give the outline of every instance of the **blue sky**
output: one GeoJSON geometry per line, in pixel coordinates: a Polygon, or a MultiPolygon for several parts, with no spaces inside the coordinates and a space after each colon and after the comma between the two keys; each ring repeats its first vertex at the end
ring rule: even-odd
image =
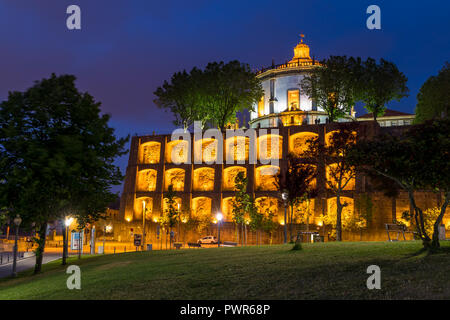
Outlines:
{"type": "MultiPolygon", "coordinates": [[[[24,90],[32,85],[34,81],[48,76],[53,72],[60,74],[75,74],[80,91],[87,91],[102,103],[102,111],[112,115],[111,123],[119,136],[156,132],[167,133],[173,131],[172,116],[156,108],[153,103],[153,91],[175,72],[197,66],[202,67],[212,61],[227,61],[235,59],[248,63],[253,69],[271,65],[272,58],[279,64],[291,58],[300,33],[304,33],[312,55],[319,59],[332,55],[341,55],[382,58],[393,61],[408,78],[409,97],[390,104],[390,108],[413,113],[419,88],[430,75],[436,74],[446,61],[450,61],[449,20],[450,1],[291,1],[233,1],[200,0],[168,1],[138,0],[129,1],[83,0],[19,0],[0,0],[0,100],[5,99],[9,90],[24,90]],[[66,27],[66,8],[72,4],[80,5],[82,17],[82,31],[69,31],[66,27]],[[367,30],[366,25],[366,7],[376,3],[381,9],[381,30],[367,30]]],[[[116,161],[124,173],[128,157],[124,156],[116,161]]],[[[359,116],[365,110],[357,109],[359,116]]]]}

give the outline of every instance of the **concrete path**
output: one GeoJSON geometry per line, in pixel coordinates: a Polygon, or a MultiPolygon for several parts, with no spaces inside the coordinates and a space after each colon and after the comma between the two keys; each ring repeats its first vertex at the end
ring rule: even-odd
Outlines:
{"type": "MultiPolygon", "coordinates": [[[[17,261],[17,272],[19,272],[34,268],[35,264],[35,256],[34,256],[27,258],[17,261]]],[[[10,263],[4,264],[0,266],[0,278],[11,276],[12,270],[12,262],[10,263]]],[[[56,260],[61,258],[61,253],[44,253],[43,264],[56,260]]]]}

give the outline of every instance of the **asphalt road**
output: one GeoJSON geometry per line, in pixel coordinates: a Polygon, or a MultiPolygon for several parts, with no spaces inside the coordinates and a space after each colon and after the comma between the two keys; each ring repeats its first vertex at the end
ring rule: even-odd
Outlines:
{"type": "MultiPolygon", "coordinates": [[[[34,268],[35,262],[35,256],[27,258],[17,261],[17,272],[25,271],[25,270],[34,268]]],[[[0,266],[0,278],[2,278],[10,276],[12,272],[12,261],[11,263],[5,264],[0,266]]],[[[60,258],[61,258],[61,253],[44,253],[43,264],[56,260],[60,258]]]]}

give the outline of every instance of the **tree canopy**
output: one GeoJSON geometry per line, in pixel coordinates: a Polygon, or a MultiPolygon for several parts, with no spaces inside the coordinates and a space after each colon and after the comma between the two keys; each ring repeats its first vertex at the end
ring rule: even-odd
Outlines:
{"type": "Polygon", "coordinates": [[[358,77],[356,73],[359,69],[355,67],[360,61],[352,57],[340,56],[330,56],[329,58],[321,61],[321,66],[313,69],[301,80],[300,84],[306,95],[316,103],[317,107],[321,108],[327,113],[329,121],[332,122],[349,114],[355,103],[358,77]]]}
{"type": "Polygon", "coordinates": [[[420,123],[435,118],[448,118],[450,114],[450,63],[447,62],[439,72],[437,76],[432,76],[426,80],[426,81],[422,86],[417,96],[418,102],[415,111],[416,115],[415,120],[416,123],[420,123]]]}
{"type": "Polygon", "coordinates": [[[201,121],[203,126],[208,122],[220,129],[224,129],[228,123],[236,121],[236,113],[245,109],[253,110],[253,106],[257,103],[263,94],[260,81],[250,69],[249,65],[234,61],[228,63],[220,62],[209,63],[204,70],[194,68],[189,74],[185,71],[173,74],[170,84],[167,81],[153,93],[158,97],[154,100],[157,106],[170,110],[176,118],[174,124],[183,126],[185,130],[195,121],[201,121]]]}
{"type": "Polygon", "coordinates": [[[370,171],[383,176],[397,183],[399,187],[407,192],[411,206],[414,210],[414,218],[418,233],[423,241],[425,247],[439,247],[438,229],[450,199],[450,164],[449,160],[450,140],[448,133],[450,129],[450,123],[448,119],[427,122],[421,125],[414,126],[400,136],[387,135],[379,136],[372,140],[363,140],[358,142],[348,154],[349,161],[363,170],[370,171]],[[424,190],[438,192],[444,194],[444,200],[441,205],[441,211],[435,223],[432,241],[425,227],[425,219],[423,211],[416,202],[415,191],[424,190]]]}
{"type": "Polygon", "coordinates": [[[375,121],[376,121],[377,117],[383,115],[386,109],[386,104],[393,100],[399,100],[407,95],[408,89],[406,85],[407,79],[405,75],[401,72],[398,69],[394,63],[381,59],[380,60],[379,65],[373,58],[368,58],[361,66],[361,71],[356,73],[359,75],[358,80],[357,100],[361,100],[364,104],[367,111],[372,113],[375,121]]]}
{"type": "Polygon", "coordinates": [[[39,272],[45,241],[45,231],[48,223],[62,218],[68,213],[77,218],[82,227],[88,222],[99,218],[107,205],[115,199],[115,195],[111,193],[110,187],[121,183],[123,177],[118,167],[114,165],[115,158],[125,153],[124,146],[128,138],[117,139],[114,134],[114,130],[108,126],[110,116],[106,114],[101,115],[100,105],[90,94],[79,92],[75,85],[76,77],[69,75],[57,76],[53,73],[50,78],[36,82],[34,86],[23,92],[14,91],[9,93],[8,99],[0,104],[0,182],[1,205],[10,209],[13,215],[20,214],[25,226],[33,223],[37,228],[39,236],[36,240],[39,245],[36,256],[37,262],[35,271],[39,272]]]}

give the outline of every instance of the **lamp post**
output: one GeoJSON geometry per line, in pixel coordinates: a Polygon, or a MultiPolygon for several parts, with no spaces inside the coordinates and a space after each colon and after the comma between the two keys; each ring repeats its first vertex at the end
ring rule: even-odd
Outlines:
{"type": "Polygon", "coordinates": [[[179,240],[180,230],[180,203],[177,203],[178,207],[178,216],[177,223],[178,221],[177,232],[177,242],[181,241],[179,240]]]}
{"type": "Polygon", "coordinates": [[[286,224],[287,218],[287,212],[288,198],[288,194],[287,190],[284,190],[281,195],[282,197],[283,202],[284,206],[284,244],[288,243],[287,242],[287,222],[286,224]]]}
{"type": "Polygon", "coordinates": [[[216,216],[217,221],[218,225],[218,247],[220,247],[220,228],[221,222],[223,218],[223,216],[219,211],[216,216]]]}
{"type": "Polygon", "coordinates": [[[146,250],[145,249],[145,238],[146,236],[145,231],[146,213],[146,204],[145,200],[142,201],[143,209],[142,213],[143,219],[143,228],[142,245],[142,251],[146,250]]]}
{"type": "Polygon", "coordinates": [[[66,217],[64,222],[65,228],[64,230],[66,242],[63,246],[63,264],[65,264],[65,259],[67,258],[68,252],[68,246],[69,240],[68,236],[69,236],[68,230],[70,226],[73,221],[73,218],[69,217],[66,217]]]}
{"type": "Polygon", "coordinates": [[[15,277],[17,276],[16,267],[17,260],[18,242],[18,233],[19,227],[22,221],[22,220],[19,215],[16,215],[16,216],[13,221],[16,227],[15,238],[14,250],[13,257],[13,263],[12,276],[15,277]]]}

